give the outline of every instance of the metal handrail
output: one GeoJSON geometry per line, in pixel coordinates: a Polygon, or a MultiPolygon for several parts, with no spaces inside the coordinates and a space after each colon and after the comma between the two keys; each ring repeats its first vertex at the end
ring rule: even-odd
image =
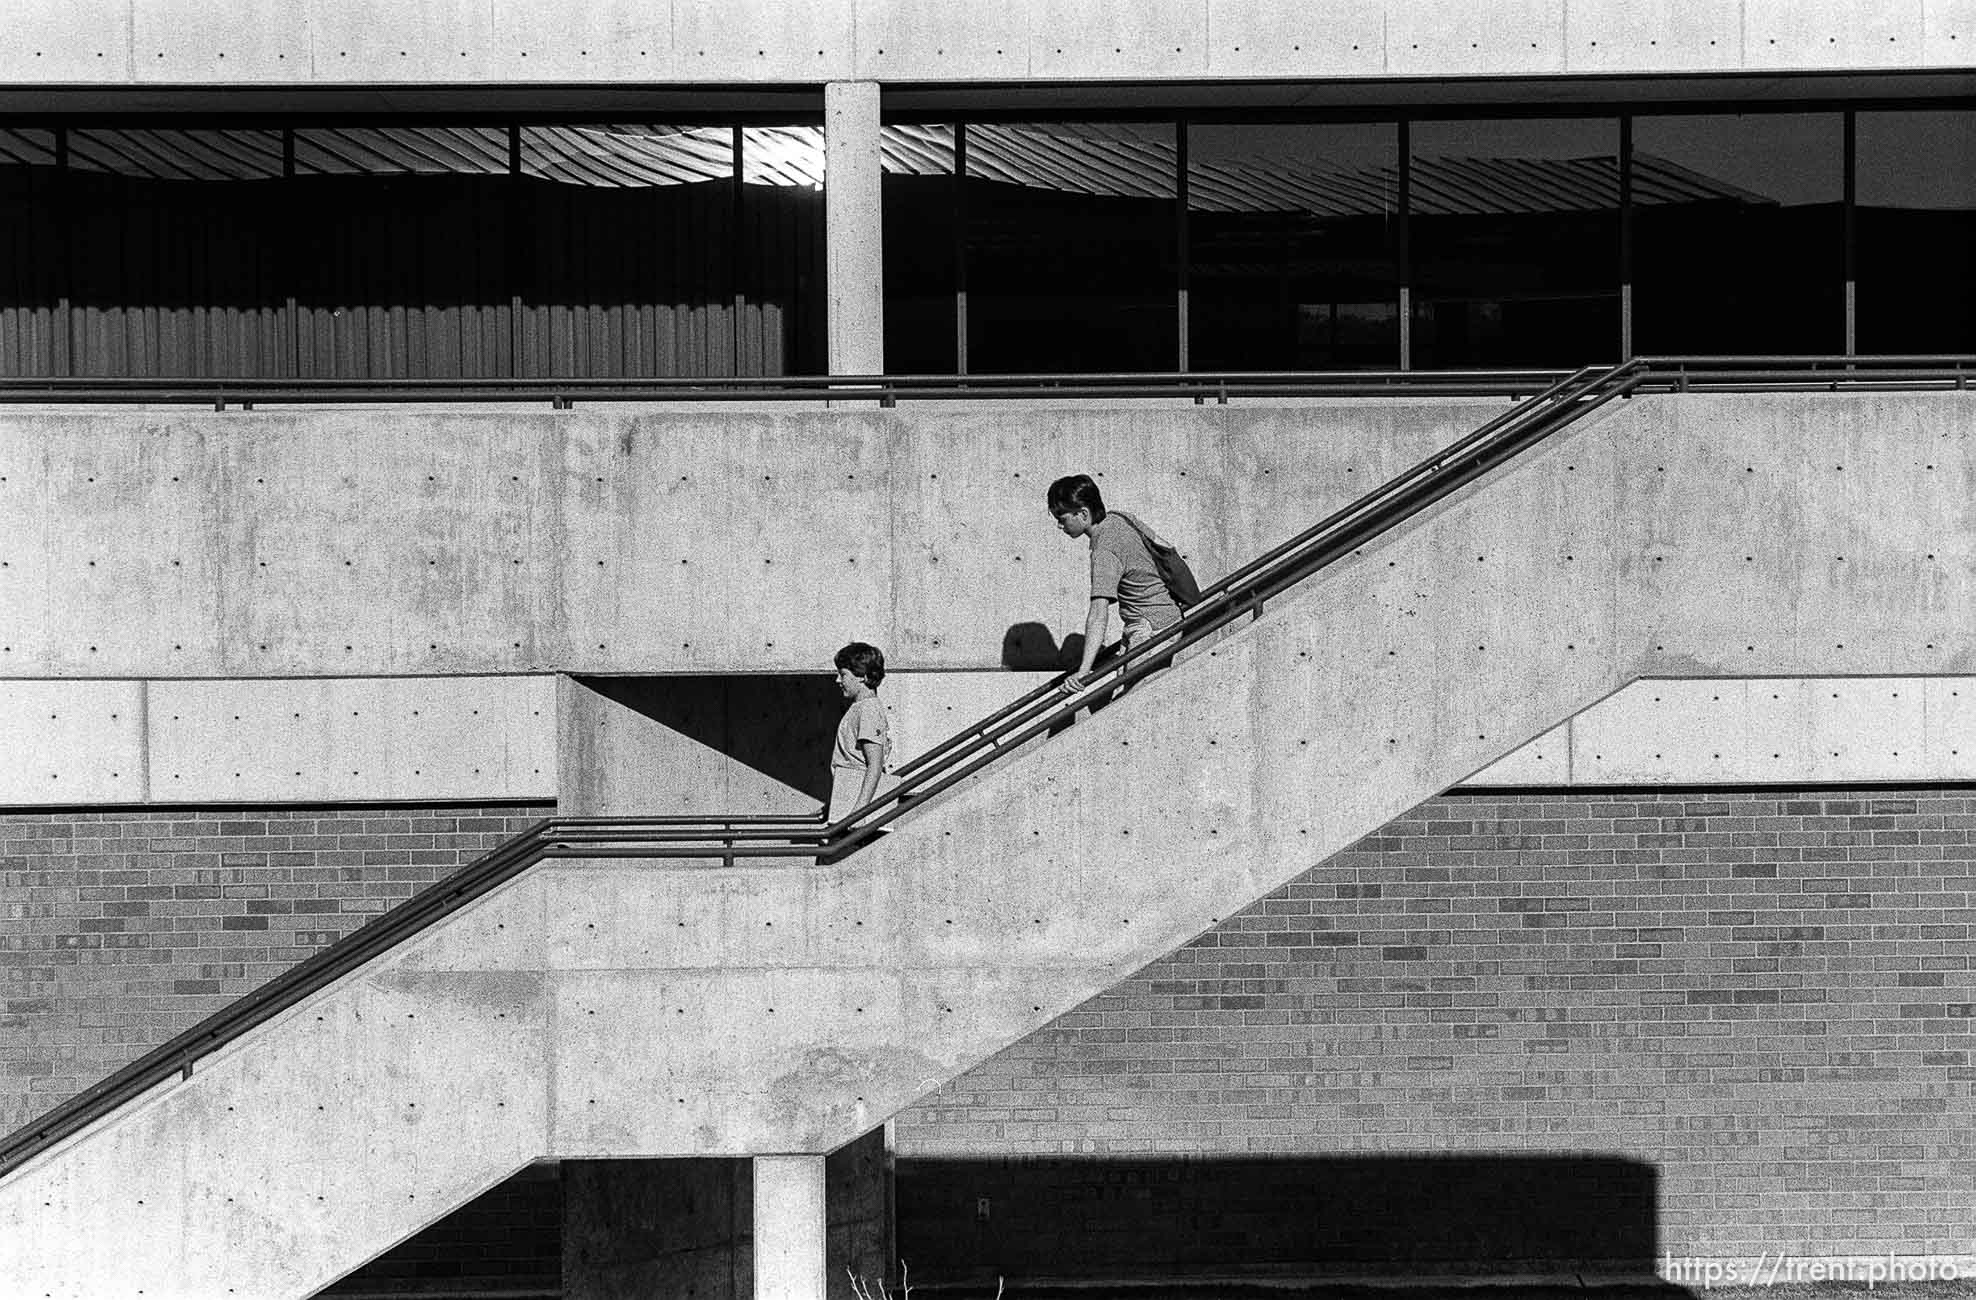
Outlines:
{"type": "MultiPolygon", "coordinates": [[[[478,402],[547,402],[559,410],[584,402],[766,402],[871,401],[886,407],[913,400],[1061,400],[1067,398],[1187,398],[1224,404],[1234,398],[1382,396],[1407,393],[1452,396],[1524,396],[1573,373],[1555,368],[1516,369],[1267,371],[1055,374],[1051,373],[652,377],[639,379],[587,378],[394,379],[197,377],[0,377],[0,405],[58,403],[210,404],[217,410],[261,404],[478,402]]],[[[1789,371],[1810,387],[1896,383],[1965,387],[1976,377],[1976,358],[1956,354],[1830,355],[1728,357],[1671,356],[1640,359],[1651,371],[1648,390],[1786,386],[1779,372],[1789,371]]]]}
{"type": "Polygon", "coordinates": [[[1178,623],[1102,665],[1079,687],[1066,690],[1064,677],[1045,683],[901,768],[899,785],[833,823],[811,816],[744,815],[547,819],[330,946],[0,1141],[0,1177],[124,1103],[179,1075],[188,1078],[198,1060],[538,862],[551,857],[644,857],[732,866],[745,859],[797,858],[829,862],[867,842],[888,824],[985,768],[1000,756],[1058,727],[1101,698],[1139,679],[1241,618],[1259,614],[1267,601],[1599,407],[1639,391],[1682,391],[1698,371],[1776,387],[1799,386],[1823,366],[1889,362],[1874,374],[1908,386],[1964,385],[1976,358],[1642,358],[1612,367],[1588,367],[1554,378],[1539,393],[1207,587],[1178,623]]]}
{"type": "Polygon", "coordinates": [[[1118,398],[1189,398],[1223,404],[1237,396],[1362,396],[1417,391],[1466,396],[1523,395],[1564,373],[1554,369],[1502,370],[1107,373],[1084,374],[708,376],[640,378],[351,379],[16,377],[0,378],[0,404],[81,403],[211,404],[216,410],[253,408],[257,404],[474,402],[548,402],[556,409],[569,409],[577,402],[873,401],[888,408],[903,400],[1118,398]]]}

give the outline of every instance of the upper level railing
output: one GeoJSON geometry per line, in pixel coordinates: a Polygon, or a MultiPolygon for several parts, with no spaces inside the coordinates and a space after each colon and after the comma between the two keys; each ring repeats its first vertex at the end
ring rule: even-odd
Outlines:
{"type": "MultiPolygon", "coordinates": [[[[1179,622],[1131,650],[1103,662],[1082,686],[1059,679],[1039,686],[900,768],[896,787],[828,826],[818,817],[550,818],[323,950],[0,1142],[0,1174],[5,1174],[133,1098],[192,1070],[205,1057],[547,857],[639,857],[731,867],[748,860],[796,860],[791,866],[833,861],[862,846],[880,831],[998,760],[1070,722],[1076,714],[1241,620],[1259,616],[1268,601],[1582,417],[1615,400],[1643,392],[1700,389],[1966,388],[1976,372],[1976,358],[1705,358],[1645,359],[1554,376],[1539,392],[1309,528],[1209,585],[1179,622]]],[[[1091,377],[1070,377],[1068,391],[1091,377]]]]}
{"type": "MultiPolygon", "coordinates": [[[[1532,395],[1574,373],[1560,369],[1462,370],[838,376],[502,379],[0,378],[0,404],[197,404],[221,410],[283,405],[362,404],[546,404],[553,409],[572,409],[577,403],[874,402],[883,408],[916,401],[1115,399],[1182,399],[1219,404],[1245,399],[1430,395],[1475,397],[1532,395]]],[[[1826,388],[1879,385],[1967,387],[1976,377],[1976,363],[1966,356],[1680,357],[1643,359],[1648,389],[1826,388]]]]}

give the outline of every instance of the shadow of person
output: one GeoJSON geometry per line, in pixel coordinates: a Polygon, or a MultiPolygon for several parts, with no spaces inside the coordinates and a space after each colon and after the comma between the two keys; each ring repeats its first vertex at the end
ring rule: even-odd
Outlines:
{"type": "Polygon", "coordinates": [[[1042,622],[1026,621],[1011,625],[1005,632],[1002,649],[1001,661],[1004,668],[1015,671],[1066,671],[1077,666],[1081,655],[1083,638],[1081,633],[1072,633],[1060,646],[1051,630],[1042,622]]]}

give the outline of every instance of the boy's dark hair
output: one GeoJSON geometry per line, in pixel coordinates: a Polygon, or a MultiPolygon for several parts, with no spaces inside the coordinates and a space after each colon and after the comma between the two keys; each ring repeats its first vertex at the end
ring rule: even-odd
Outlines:
{"type": "Polygon", "coordinates": [[[1082,509],[1089,511],[1093,524],[1101,522],[1107,514],[1099,487],[1090,476],[1080,474],[1059,478],[1049,486],[1046,501],[1052,514],[1063,514],[1082,509]]]}
{"type": "Polygon", "coordinates": [[[883,653],[876,646],[860,642],[853,642],[842,647],[834,656],[834,667],[841,669],[846,669],[874,690],[878,689],[886,673],[883,653]]]}

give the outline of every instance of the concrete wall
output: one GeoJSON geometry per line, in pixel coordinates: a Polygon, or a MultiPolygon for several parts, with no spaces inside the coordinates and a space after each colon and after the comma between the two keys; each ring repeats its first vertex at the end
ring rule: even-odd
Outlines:
{"type": "Polygon", "coordinates": [[[1720,785],[1976,780],[1976,678],[1952,675],[1923,677],[1812,677],[1729,679],[1652,679],[1632,684],[1475,774],[1467,785],[1720,785]]]}
{"type": "MultiPolygon", "coordinates": [[[[386,412],[26,415],[0,417],[0,676],[19,679],[823,671],[845,641],[874,641],[897,670],[1046,668],[1081,624],[1087,552],[1054,531],[1041,500],[1050,479],[1080,469],[1100,474],[1111,500],[1143,510],[1212,577],[1257,554],[1504,409],[1502,403],[1343,404],[1296,407],[995,408],[957,411],[468,415],[386,412]]],[[[1923,428],[1940,441],[1956,437],[1969,420],[1966,394],[1658,396],[1633,403],[1643,437],[1731,424],[1769,430],[1923,428]]],[[[1957,545],[1966,507],[1950,472],[1920,467],[1882,486],[1922,547],[1957,545]]],[[[1744,559],[1766,539],[1675,511],[1665,521],[1736,589],[1762,578],[1744,559]]],[[[1880,673],[1857,640],[1808,667],[1808,673],[1880,673]]],[[[1563,507],[1545,502],[1529,527],[1556,532],[1563,507]]],[[[1794,464],[1800,452],[1787,442],[1770,453],[1794,464]]],[[[1637,493],[1664,481],[1648,466],[1637,493]]]]}
{"type": "Polygon", "coordinates": [[[1774,406],[1676,403],[1605,411],[1274,603],[1266,616],[1112,709],[929,806],[897,833],[836,867],[810,870],[679,868],[575,858],[546,863],[343,981],[0,1183],[0,1268],[57,1294],[216,1293],[229,1284],[304,1291],[463,1201],[531,1158],[828,1151],[1429,797],[1638,676],[1864,672],[1947,675],[1976,669],[1976,532],[1961,524],[1976,478],[1967,404],[1940,406],[1937,423],[1889,420],[1869,398],[1852,406],[1801,405],[1819,418],[1778,422],[1774,406]],[[332,1075],[341,1099],[335,1112],[307,1108],[332,1075]],[[194,1232],[172,1228],[195,1202],[207,1210],[194,1232]],[[250,1184],[256,1206],[225,1208],[230,1191],[250,1184]]]}
{"type": "Polygon", "coordinates": [[[754,412],[435,414],[420,412],[0,414],[0,678],[164,678],[544,673],[826,672],[836,648],[856,638],[882,645],[894,669],[1047,667],[1082,621],[1086,552],[1055,532],[1041,498],[1051,478],[1086,469],[1176,537],[1211,575],[1255,554],[1505,409],[1496,402],[1271,409],[1164,408],[754,412]]]}
{"type": "MultiPolygon", "coordinates": [[[[0,680],[0,807],[241,804],[565,798],[564,807],[606,814],[806,812],[826,797],[824,762],[842,703],[827,675],[821,672],[564,679],[560,711],[552,678],[226,679],[186,682],[0,680]]],[[[1976,779],[1976,677],[1658,679],[1633,684],[1473,775],[1470,785],[1740,784],[1818,781],[1954,781],[1976,779]]],[[[1051,675],[992,671],[892,674],[881,693],[893,728],[894,766],[919,755],[1051,675]]]]}
{"type": "Polygon", "coordinates": [[[212,7],[181,0],[24,0],[9,7],[0,30],[0,82],[123,85],[601,83],[815,83],[834,81],[1222,80],[1597,74],[1967,66],[1976,17],[1958,0],[1854,0],[1816,5],[1776,0],[1695,6],[1668,0],[1525,0],[1481,7],[1442,0],[1356,0],[1319,7],[1273,0],[1160,0],[1156,3],[1019,0],[986,7],[953,0],[829,0],[801,6],[685,0],[647,6],[599,0],[568,9],[538,0],[508,0],[492,5],[341,5],[323,0],[238,0],[212,7]]]}
{"type": "Polygon", "coordinates": [[[0,680],[0,806],[43,806],[554,798],[555,681],[540,677],[486,677],[139,680],[0,680]]]}

